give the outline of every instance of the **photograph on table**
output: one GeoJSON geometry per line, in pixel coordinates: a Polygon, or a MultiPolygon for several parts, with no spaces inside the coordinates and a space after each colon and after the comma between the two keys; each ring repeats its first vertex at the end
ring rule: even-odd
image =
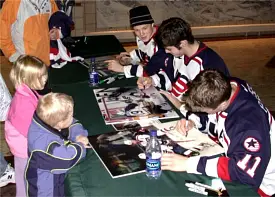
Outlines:
{"type": "Polygon", "coordinates": [[[210,138],[207,133],[204,133],[195,128],[192,129],[188,131],[188,135],[186,135],[186,136],[182,134],[177,130],[176,129],[177,121],[173,121],[165,123],[161,123],[157,121],[152,121],[152,123],[157,129],[158,127],[159,132],[163,132],[168,138],[177,143],[178,147],[174,147],[173,151],[183,155],[186,156],[193,156],[197,155],[204,156],[208,156],[222,154],[224,153],[224,150],[221,145],[217,143],[210,138]]]}
{"type": "Polygon", "coordinates": [[[112,178],[116,178],[130,175],[140,173],[145,171],[145,161],[143,157],[146,145],[149,138],[149,133],[150,129],[156,129],[155,127],[151,126],[145,128],[140,126],[136,121],[135,124],[131,124],[132,126],[135,125],[134,127],[130,127],[124,128],[121,124],[120,131],[113,132],[106,134],[102,134],[88,137],[91,145],[97,155],[106,169],[108,171],[112,178]]]}
{"type": "Polygon", "coordinates": [[[169,123],[159,123],[164,125],[158,128],[154,125],[150,125],[145,127],[141,126],[138,122],[131,122],[131,124],[122,124],[117,127],[118,131],[113,132],[105,134],[101,134],[88,137],[91,145],[98,157],[101,161],[112,178],[116,178],[130,175],[140,173],[145,171],[145,158],[146,160],[145,150],[150,137],[150,130],[157,130],[157,137],[161,145],[162,152],[169,152],[173,153],[181,154],[188,157],[196,156],[202,154],[207,154],[205,153],[208,148],[209,151],[209,146],[215,149],[219,153],[220,153],[213,144],[207,145],[207,140],[203,145],[201,142],[193,143],[196,140],[193,135],[188,138],[175,141],[168,137],[167,133],[175,129],[176,128],[172,128],[175,122],[169,123]],[[181,146],[185,143],[189,144],[190,149],[183,146],[181,146]],[[190,146],[190,142],[194,144],[190,146]]]}
{"type": "Polygon", "coordinates": [[[114,124],[130,122],[138,120],[153,119],[159,119],[178,118],[177,114],[172,107],[157,90],[153,87],[143,90],[141,90],[136,87],[111,87],[113,88],[94,89],[94,93],[100,109],[106,124],[114,124]]]}

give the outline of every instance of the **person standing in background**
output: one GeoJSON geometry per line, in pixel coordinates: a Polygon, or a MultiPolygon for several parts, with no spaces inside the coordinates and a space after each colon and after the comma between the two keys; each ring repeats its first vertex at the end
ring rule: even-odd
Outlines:
{"type": "Polygon", "coordinates": [[[0,24],[1,28],[0,41],[0,47],[6,57],[8,58],[10,62],[15,62],[20,55],[25,54],[31,55],[37,57],[43,61],[46,65],[50,65],[50,60],[49,56],[50,50],[50,39],[55,40],[57,35],[58,29],[52,29],[50,32],[48,26],[48,21],[50,17],[54,12],[58,11],[58,8],[54,0],[6,0],[3,5],[0,15],[0,24]]]}

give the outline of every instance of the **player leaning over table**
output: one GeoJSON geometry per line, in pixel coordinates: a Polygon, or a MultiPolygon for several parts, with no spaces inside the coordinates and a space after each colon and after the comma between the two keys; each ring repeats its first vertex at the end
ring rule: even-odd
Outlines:
{"type": "MultiPolygon", "coordinates": [[[[215,51],[208,47],[203,43],[195,39],[192,33],[192,30],[189,24],[183,19],[174,17],[163,21],[161,25],[159,26],[158,31],[155,37],[157,41],[159,47],[164,48],[166,52],[171,54],[175,57],[169,57],[163,60],[165,63],[164,69],[161,69],[159,73],[152,75],[148,75],[152,77],[142,77],[138,79],[138,85],[141,89],[148,87],[153,84],[155,86],[168,91],[175,97],[181,100],[181,97],[187,89],[187,85],[189,81],[194,79],[196,75],[205,69],[216,69],[222,72],[229,77],[229,72],[227,67],[223,60],[215,51]]],[[[158,65],[162,63],[159,61],[158,65]]],[[[154,61],[152,58],[152,62],[154,61]]]]}
{"type": "Polygon", "coordinates": [[[143,66],[147,65],[151,57],[157,52],[158,48],[154,39],[154,37],[157,31],[157,27],[154,25],[154,21],[147,6],[140,6],[133,8],[129,11],[131,28],[132,27],[136,36],[136,41],[138,48],[130,52],[131,53],[124,52],[117,56],[117,60],[108,60],[108,69],[112,70],[116,72],[123,72],[127,78],[135,76],[143,76],[143,66]]]}
{"type": "Polygon", "coordinates": [[[226,156],[197,156],[189,158],[175,154],[164,154],[162,158],[162,169],[176,171],[186,171],[189,173],[196,173],[215,177],[219,177],[224,180],[235,181],[252,186],[262,196],[270,196],[275,194],[275,156],[274,152],[275,148],[275,130],[274,119],[268,110],[262,103],[258,96],[246,82],[237,78],[228,78],[218,71],[212,70],[206,70],[198,74],[189,87],[186,103],[187,108],[194,112],[205,112],[205,115],[195,116],[193,113],[188,120],[188,128],[186,128],[185,119],[180,120],[177,125],[178,131],[183,135],[194,126],[201,130],[207,131],[210,138],[221,144],[224,149],[226,156]]]}

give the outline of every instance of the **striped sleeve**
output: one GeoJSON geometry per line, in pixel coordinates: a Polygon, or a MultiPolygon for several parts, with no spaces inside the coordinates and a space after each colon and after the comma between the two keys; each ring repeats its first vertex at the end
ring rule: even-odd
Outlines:
{"type": "Polygon", "coordinates": [[[140,59],[138,55],[138,49],[135,49],[133,50],[129,53],[131,58],[131,63],[135,65],[136,64],[140,63],[140,59]]]}
{"type": "Polygon", "coordinates": [[[143,75],[143,66],[141,65],[126,65],[128,66],[124,66],[123,68],[126,79],[127,78],[136,77],[134,76],[138,77],[142,77],[143,75]]]}
{"type": "Polygon", "coordinates": [[[188,90],[188,83],[192,80],[203,70],[201,58],[197,57],[194,57],[188,64],[187,66],[183,65],[178,66],[180,76],[177,80],[173,85],[172,92],[173,95],[179,99],[180,99],[183,94],[188,90]]]}
{"type": "Polygon", "coordinates": [[[151,76],[151,77],[153,80],[155,87],[158,87],[162,89],[167,91],[171,91],[172,87],[172,84],[168,76],[167,75],[164,71],[160,71],[160,72],[151,76]]]}

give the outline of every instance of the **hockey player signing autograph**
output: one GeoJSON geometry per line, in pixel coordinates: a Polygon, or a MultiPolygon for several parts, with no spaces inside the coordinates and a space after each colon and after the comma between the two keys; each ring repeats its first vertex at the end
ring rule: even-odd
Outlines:
{"type": "Polygon", "coordinates": [[[261,196],[270,196],[275,194],[275,156],[274,152],[275,146],[274,130],[275,131],[274,119],[266,107],[264,106],[259,98],[249,85],[245,81],[235,78],[230,78],[219,72],[214,70],[206,70],[198,74],[189,87],[188,94],[186,101],[186,106],[190,111],[197,112],[205,112],[205,115],[199,115],[191,114],[187,120],[184,119],[178,122],[178,131],[184,135],[191,128],[195,126],[199,129],[207,131],[211,139],[221,144],[227,156],[212,155],[214,156],[197,156],[189,158],[175,154],[164,154],[162,158],[162,169],[176,171],[186,171],[189,173],[196,173],[214,177],[220,177],[221,179],[238,182],[252,186],[261,196]],[[185,121],[188,121],[188,130],[186,127],[185,121]]]}

